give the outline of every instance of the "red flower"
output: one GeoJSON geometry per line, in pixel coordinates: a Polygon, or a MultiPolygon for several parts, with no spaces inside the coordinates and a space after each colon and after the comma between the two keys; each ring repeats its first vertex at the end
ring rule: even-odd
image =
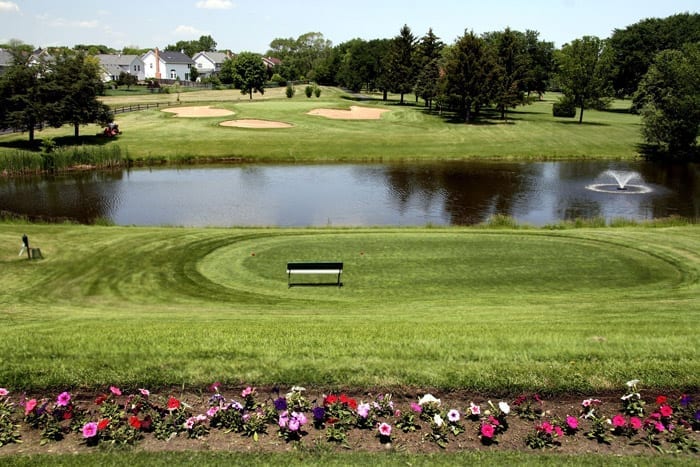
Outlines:
{"type": "Polygon", "coordinates": [[[661,405],[663,405],[667,403],[667,397],[663,395],[659,395],[656,400],[656,404],[661,405]]]}
{"type": "Polygon", "coordinates": [[[99,421],[97,427],[99,431],[106,429],[110,422],[110,420],[106,418],[99,421]]]}
{"type": "Polygon", "coordinates": [[[135,429],[138,430],[141,428],[141,421],[135,416],[131,416],[129,419],[129,425],[135,429]]]}
{"type": "Polygon", "coordinates": [[[179,408],[180,406],[180,401],[174,397],[170,396],[168,400],[167,405],[168,410],[174,410],[179,408]]]}
{"type": "Polygon", "coordinates": [[[102,394],[95,399],[95,404],[97,405],[101,405],[108,397],[106,394],[102,394]]]}
{"type": "Polygon", "coordinates": [[[668,405],[662,405],[659,409],[660,414],[664,417],[668,417],[672,415],[673,413],[673,409],[668,405]]]}
{"type": "Polygon", "coordinates": [[[338,399],[337,400],[337,396],[330,394],[324,398],[324,405],[331,405],[336,403],[338,399]]]}
{"type": "Polygon", "coordinates": [[[64,421],[65,420],[69,420],[73,418],[73,414],[72,410],[67,410],[69,411],[64,412],[62,417],[64,421]]]}

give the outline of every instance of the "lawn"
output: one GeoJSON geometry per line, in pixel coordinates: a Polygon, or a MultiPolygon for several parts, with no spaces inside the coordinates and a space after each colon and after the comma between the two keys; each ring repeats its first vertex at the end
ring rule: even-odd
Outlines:
{"type": "Polygon", "coordinates": [[[536,390],[552,394],[616,389],[631,378],[641,379],[646,387],[695,391],[700,385],[698,272],[700,264],[700,230],[696,227],[636,227],[562,230],[450,228],[442,229],[195,229],[1,224],[0,233],[1,279],[3,286],[0,338],[0,383],[13,388],[97,387],[112,384],[155,387],[182,385],[201,388],[215,380],[228,384],[305,384],[332,387],[396,387],[408,385],[502,393],[536,390]],[[285,262],[295,260],[339,260],[345,262],[344,287],[287,287],[285,262]],[[32,262],[16,257],[23,231],[47,258],[32,262]]]}
{"type": "MultiPolygon", "coordinates": [[[[250,161],[357,161],[450,160],[474,158],[543,159],[583,158],[627,159],[637,157],[636,145],[641,142],[639,116],[619,111],[629,106],[628,102],[616,102],[611,111],[586,111],[584,123],[580,126],[575,119],[552,118],[551,107],[558,95],[548,93],[543,100],[515,109],[504,122],[488,111],[476,123],[467,125],[447,113],[429,112],[420,105],[399,105],[395,99],[386,102],[373,98],[360,100],[335,88],[324,87],[320,98],[306,98],[299,89],[294,99],[284,98],[284,88],[269,89],[264,96],[256,95],[252,101],[235,90],[186,92],[182,93],[105,97],[104,101],[113,107],[158,102],[167,105],[210,105],[235,111],[234,117],[194,118],[177,118],[158,109],[116,115],[123,135],[107,145],[119,145],[124,155],[136,160],[151,161],[214,160],[242,159],[250,161]],[[306,114],[311,110],[321,108],[348,108],[352,105],[368,106],[391,110],[379,120],[354,121],[329,119],[306,114]],[[232,118],[282,121],[294,125],[286,129],[248,129],[221,127],[219,123],[232,118]]],[[[73,127],[46,129],[38,133],[37,138],[53,137],[69,145],[73,127]]],[[[0,136],[0,153],[22,145],[27,134],[0,136]]],[[[82,128],[83,135],[94,135],[100,128],[89,126],[82,128]]]]}

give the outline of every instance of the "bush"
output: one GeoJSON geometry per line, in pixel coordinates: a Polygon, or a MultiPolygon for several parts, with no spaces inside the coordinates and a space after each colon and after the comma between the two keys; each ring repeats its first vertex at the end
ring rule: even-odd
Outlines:
{"type": "Polygon", "coordinates": [[[313,87],[309,85],[305,87],[305,94],[307,98],[310,98],[312,96],[313,92],[313,87]]]}
{"type": "Polygon", "coordinates": [[[295,90],[292,84],[290,83],[291,84],[287,84],[286,90],[286,94],[287,98],[291,98],[294,96],[295,92],[295,90]]]}
{"type": "Polygon", "coordinates": [[[576,115],[576,106],[573,99],[566,97],[562,97],[559,101],[553,104],[553,116],[555,117],[574,118],[576,115]]]}
{"type": "Polygon", "coordinates": [[[286,79],[282,77],[279,73],[274,73],[270,79],[271,82],[276,82],[281,87],[285,86],[288,84],[286,79]]]}
{"type": "Polygon", "coordinates": [[[319,98],[321,94],[321,88],[317,86],[314,89],[314,94],[316,98],[319,98]]]}

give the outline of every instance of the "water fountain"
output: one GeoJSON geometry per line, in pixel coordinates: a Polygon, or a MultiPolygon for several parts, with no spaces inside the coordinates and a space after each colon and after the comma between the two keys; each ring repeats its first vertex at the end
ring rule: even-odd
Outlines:
{"type": "Polygon", "coordinates": [[[652,192],[651,188],[643,184],[643,180],[641,176],[638,172],[630,171],[607,170],[600,175],[601,178],[611,179],[616,183],[598,183],[586,186],[586,188],[593,191],[607,193],[642,194],[652,192]],[[633,181],[639,182],[635,184],[629,183],[633,181]]]}

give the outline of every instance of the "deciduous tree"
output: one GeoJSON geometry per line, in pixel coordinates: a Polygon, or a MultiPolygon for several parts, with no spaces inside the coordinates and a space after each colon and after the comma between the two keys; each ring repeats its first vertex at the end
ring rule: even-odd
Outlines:
{"type": "Polygon", "coordinates": [[[260,55],[250,52],[242,52],[234,59],[235,77],[235,85],[240,88],[242,94],[249,94],[251,101],[254,91],[264,95],[264,85],[266,81],[266,68],[260,55]]]}

